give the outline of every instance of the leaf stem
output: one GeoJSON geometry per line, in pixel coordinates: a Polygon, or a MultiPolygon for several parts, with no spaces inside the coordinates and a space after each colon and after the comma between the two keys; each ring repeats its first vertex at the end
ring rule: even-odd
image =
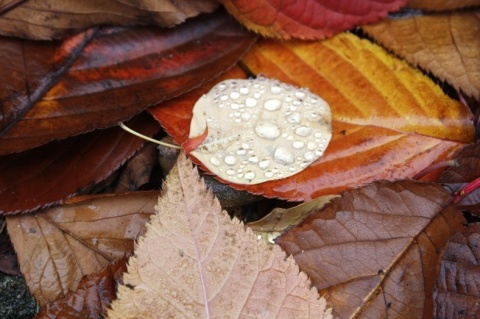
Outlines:
{"type": "Polygon", "coordinates": [[[456,191],[456,196],[453,201],[455,202],[453,203],[457,203],[459,202],[464,198],[477,189],[480,188],[480,177],[479,177],[474,180],[466,185],[464,188],[457,192],[456,191]]]}
{"type": "Polygon", "coordinates": [[[123,122],[119,122],[118,124],[121,128],[130,133],[148,141],[167,147],[175,149],[181,149],[181,147],[179,146],[163,142],[149,137],[137,132],[123,124],[123,122]]]}

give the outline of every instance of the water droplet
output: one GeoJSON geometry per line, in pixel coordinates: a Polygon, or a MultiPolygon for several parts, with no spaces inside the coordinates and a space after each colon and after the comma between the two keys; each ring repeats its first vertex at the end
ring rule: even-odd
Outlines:
{"type": "Polygon", "coordinates": [[[218,88],[218,90],[222,91],[226,89],[226,84],[222,83],[221,83],[217,86],[218,88]]]}
{"type": "Polygon", "coordinates": [[[306,126],[301,126],[295,129],[295,134],[296,134],[300,136],[306,137],[310,135],[312,131],[312,129],[310,127],[306,126]]]}
{"type": "Polygon", "coordinates": [[[269,111],[275,111],[279,109],[282,105],[282,101],[279,99],[269,99],[264,102],[264,108],[269,111]]]}
{"type": "Polygon", "coordinates": [[[271,88],[271,92],[274,94],[280,94],[282,92],[282,88],[278,86],[272,86],[271,88]]]}
{"type": "Polygon", "coordinates": [[[234,99],[234,100],[239,98],[240,97],[240,93],[235,91],[234,91],[230,93],[230,98],[234,99]]]}
{"type": "Polygon", "coordinates": [[[240,105],[236,103],[233,103],[230,105],[231,109],[235,110],[239,109],[240,105]]]}
{"type": "Polygon", "coordinates": [[[276,162],[283,165],[289,165],[293,163],[294,161],[294,154],[288,149],[284,147],[280,147],[275,150],[273,157],[275,162],[276,162]]]}
{"type": "Polygon", "coordinates": [[[323,155],[323,151],[319,150],[318,149],[315,153],[316,156],[322,156],[323,155]]]}
{"type": "Polygon", "coordinates": [[[295,93],[295,97],[297,97],[299,99],[304,99],[305,97],[305,92],[300,91],[296,91],[295,93]]]}
{"type": "Polygon", "coordinates": [[[224,162],[228,165],[235,165],[237,161],[237,159],[232,155],[227,155],[226,157],[225,155],[224,162]]]}
{"type": "Polygon", "coordinates": [[[220,160],[216,157],[211,157],[210,159],[210,163],[213,165],[218,166],[222,165],[221,164],[220,160]]]}
{"type": "Polygon", "coordinates": [[[269,165],[269,160],[261,160],[263,161],[259,162],[258,166],[262,169],[264,169],[268,167],[269,165]]]}
{"type": "Polygon", "coordinates": [[[239,90],[241,94],[245,95],[249,93],[249,89],[246,87],[241,87],[243,88],[239,88],[241,89],[239,90]]]}
{"type": "Polygon", "coordinates": [[[245,175],[243,173],[239,173],[238,175],[237,173],[237,178],[241,178],[245,175]]]}
{"type": "Polygon", "coordinates": [[[245,149],[250,149],[250,145],[247,143],[243,143],[242,142],[241,147],[245,149]]]}
{"type": "Polygon", "coordinates": [[[231,169],[229,169],[226,171],[227,175],[231,176],[235,175],[235,170],[231,169]]]}
{"type": "Polygon", "coordinates": [[[237,150],[236,154],[240,156],[243,156],[247,154],[247,151],[245,149],[241,148],[237,150]]]}
{"type": "Polygon", "coordinates": [[[245,113],[242,113],[241,118],[246,121],[247,121],[251,118],[251,114],[247,112],[243,112],[245,113]]]}
{"type": "Polygon", "coordinates": [[[300,113],[296,112],[287,116],[287,120],[289,123],[296,124],[300,123],[300,113]]]}
{"type": "Polygon", "coordinates": [[[306,144],[302,141],[295,141],[295,143],[294,141],[292,145],[293,147],[294,148],[299,150],[302,149],[305,145],[306,144]]]}
{"type": "Polygon", "coordinates": [[[264,121],[260,121],[256,124],[255,129],[256,133],[261,137],[266,139],[273,140],[280,136],[281,132],[279,127],[275,124],[270,122],[264,121]]]}
{"type": "Polygon", "coordinates": [[[309,161],[313,161],[315,158],[315,156],[313,152],[306,152],[304,155],[305,160],[309,161]]]}
{"type": "Polygon", "coordinates": [[[248,160],[249,162],[254,164],[258,163],[259,160],[257,156],[254,155],[248,158],[248,160]]]}
{"type": "Polygon", "coordinates": [[[266,178],[270,178],[273,177],[274,173],[273,172],[269,170],[270,171],[266,171],[264,174],[266,178]]]}
{"type": "Polygon", "coordinates": [[[316,144],[313,142],[308,142],[307,147],[309,150],[313,150],[316,149],[316,144]]]}
{"type": "Polygon", "coordinates": [[[255,176],[254,172],[250,171],[249,171],[245,173],[245,178],[248,180],[253,180],[253,179],[255,176]]]}
{"type": "Polygon", "coordinates": [[[257,100],[254,98],[253,98],[250,97],[245,100],[245,105],[248,107],[255,107],[257,104],[257,100]]]}
{"type": "Polygon", "coordinates": [[[221,97],[220,95],[220,100],[224,101],[228,100],[228,95],[222,95],[221,97]]]}
{"type": "Polygon", "coordinates": [[[315,138],[319,138],[322,137],[322,133],[318,132],[317,131],[314,135],[315,138]]]}

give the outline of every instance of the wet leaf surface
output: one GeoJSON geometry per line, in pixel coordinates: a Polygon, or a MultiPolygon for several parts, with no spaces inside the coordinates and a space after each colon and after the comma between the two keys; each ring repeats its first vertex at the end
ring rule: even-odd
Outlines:
{"type": "Polygon", "coordinates": [[[101,128],[109,127],[128,119],[147,107],[183,93],[220,74],[233,65],[255,39],[223,12],[193,19],[174,29],[109,27],[93,28],[60,42],[38,42],[7,38],[0,38],[0,78],[9,78],[8,84],[0,88],[0,100],[2,104],[0,119],[0,155],[25,150],[55,140],[101,128]]]}
{"type": "Polygon", "coordinates": [[[409,318],[420,317],[429,318],[433,317],[433,307],[432,296],[442,252],[452,234],[463,229],[463,215],[451,205],[451,196],[438,185],[408,181],[390,182],[382,181],[343,193],[341,198],[334,199],[322,210],[311,215],[298,226],[291,229],[276,240],[283,250],[292,255],[302,270],[308,274],[314,284],[333,307],[335,316],[341,317],[372,318],[396,317],[409,318]]]}
{"type": "Polygon", "coordinates": [[[436,11],[450,10],[459,9],[472,6],[476,6],[480,5],[480,0],[408,0],[407,6],[413,8],[436,11]]]}
{"type": "Polygon", "coordinates": [[[388,12],[398,10],[405,4],[407,0],[394,0],[378,1],[366,0],[361,2],[350,0],[331,1],[313,0],[305,0],[289,2],[261,0],[252,2],[248,1],[228,0],[220,0],[231,14],[248,28],[264,36],[288,39],[292,38],[307,39],[322,39],[352,28],[357,25],[374,22],[386,16],[388,12]]]}
{"type": "Polygon", "coordinates": [[[11,216],[7,218],[7,228],[19,260],[21,270],[32,294],[41,305],[54,300],[61,294],[65,294],[70,290],[76,290],[80,280],[83,276],[98,271],[112,261],[125,255],[132,253],[134,240],[144,231],[144,225],[154,211],[154,207],[159,192],[140,192],[118,195],[101,195],[84,198],[74,203],[44,210],[35,214],[11,216]]]}
{"type": "MultiPolygon", "coordinates": [[[[123,164],[146,142],[118,127],[105,129],[59,141],[24,152],[0,157],[0,200],[2,204],[0,208],[0,214],[8,214],[32,211],[58,203],[63,199],[70,197],[106,178],[123,164]]],[[[137,117],[129,122],[131,127],[144,134],[152,136],[159,130],[158,124],[146,114],[137,117]]]]}
{"type": "Polygon", "coordinates": [[[480,38],[478,32],[480,25],[480,9],[465,11],[416,16],[400,19],[388,19],[374,25],[364,26],[363,30],[377,41],[396,54],[404,58],[410,63],[432,73],[439,78],[448,82],[458,90],[462,90],[466,94],[480,100],[480,49],[480,38]]]}
{"type": "Polygon", "coordinates": [[[240,318],[247,317],[280,318],[294,317],[301,318],[331,318],[324,301],[310,285],[305,275],[298,271],[298,267],[277,247],[269,247],[261,241],[257,240],[255,235],[236,219],[231,219],[226,212],[221,210],[220,204],[207,189],[189,160],[182,153],[167,179],[163,192],[156,207],[157,214],[153,215],[144,236],[139,239],[135,247],[135,256],[129,259],[128,273],[124,275],[124,284],[119,287],[118,299],[112,303],[112,310],[108,312],[108,318],[156,318],[160,312],[164,317],[187,318],[240,318]]]}

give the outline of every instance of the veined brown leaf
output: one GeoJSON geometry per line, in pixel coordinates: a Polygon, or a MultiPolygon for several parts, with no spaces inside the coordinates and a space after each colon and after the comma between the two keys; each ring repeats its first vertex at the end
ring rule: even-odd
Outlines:
{"type": "Polygon", "coordinates": [[[373,25],[363,26],[364,31],[390,50],[403,57],[412,64],[430,72],[441,79],[448,82],[457,89],[480,101],[480,37],[479,33],[480,25],[480,9],[466,11],[416,16],[399,19],[388,19],[373,25]]]}
{"type": "Polygon", "coordinates": [[[92,196],[72,204],[48,209],[34,214],[11,216],[7,217],[7,229],[18,257],[21,270],[30,290],[40,304],[55,300],[58,295],[65,294],[70,290],[75,290],[82,276],[98,271],[110,262],[132,252],[134,240],[144,231],[144,225],[154,211],[154,207],[159,192],[136,192],[131,194],[92,196]]]}
{"type": "Polygon", "coordinates": [[[408,0],[407,6],[411,8],[422,9],[422,10],[441,11],[452,10],[459,9],[467,7],[471,7],[480,5],[480,0],[408,0]]]}
{"type": "Polygon", "coordinates": [[[326,1],[322,0],[278,1],[260,0],[256,1],[240,0],[219,0],[231,14],[248,28],[265,36],[286,39],[294,38],[303,39],[322,39],[352,28],[356,25],[374,22],[386,16],[388,12],[398,10],[405,4],[407,0],[389,0],[379,1],[365,0],[361,1],[349,0],[326,1]]]}
{"type": "Polygon", "coordinates": [[[215,0],[192,1],[184,0],[171,1],[167,0],[159,0],[155,1],[141,0],[133,2],[110,0],[97,1],[93,0],[71,1],[14,1],[2,1],[0,9],[0,35],[11,36],[45,40],[54,38],[59,39],[89,27],[101,25],[153,25],[169,27],[184,22],[186,18],[192,17],[201,13],[210,12],[218,6],[215,0]]]}
{"type": "Polygon", "coordinates": [[[236,219],[231,219],[199,178],[198,172],[184,154],[180,154],[176,165],[167,177],[164,190],[156,208],[157,214],[153,215],[144,236],[139,239],[135,249],[135,256],[129,259],[128,272],[124,276],[124,284],[119,287],[118,299],[113,302],[107,316],[111,319],[120,318],[210,318],[332,318],[325,302],[310,285],[305,275],[299,271],[292,258],[288,258],[277,246],[269,248],[263,241],[258,241],[252,232],[236,219]]]}
{"type": "Polygon", "coordinates": [[[357,189],[344,192],[341,198],[335,199],[322,210],[311,215],[297,227],[292,228],[275,241],[289,254],[292,254],[302,270],[308,274],[313,283],[326,298],[333,307],[334,315],[343,318],[433,318],[433,300],[432,296],[442,252],[452,234],[463,229],[463,216],[451,203],[451,197],[440,185],[407,181],[389,182],[381,181],[357,189]]]}
{"type": "Polygon", "coordinates": [[[17,39],[0,38],[0,78],[9,80],[0,89],[0,98],[3,108],[0,114],[0,155],[22,151],[58,139],[87,132],[97,128],[106,128],[128,119],[147,107],[190,90],[230,68],[243,54],[255,39],[245,31],[224,12],[220,12],[196,18],[174,29],[109,27],[93,28],[60,42],[36,42],[17,39]]]}

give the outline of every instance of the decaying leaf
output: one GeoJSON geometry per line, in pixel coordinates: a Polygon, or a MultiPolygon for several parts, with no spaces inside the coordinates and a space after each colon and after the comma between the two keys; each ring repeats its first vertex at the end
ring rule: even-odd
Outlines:
{"type": "Polygon", "coordinates": [[[480,9],[467,11],[453,12],[431,15],[423,15],[400,19],[388,19],[374,25],[364,26],[364,30],[377,41],[414,65],[431,72],[436,76],[448,82],[458,90],[462,91],[480,101],[480,38],[479,34],[480,24],[480,9]]]}
{"type": "Polygon", "coordinates": [[[190,130],[190,139],[182,145],[185,151],[199,160],[213,173],[225,181],[241,184],[256,184],[271,180],[281,179],[298,173],[322,156],[331,138],[331,112],[327,103],[307,89],[299,88],[271,79],[260,76],[255,79],[244,80],[240,79],[222,81],[199,99],[194,106],[190,130]],[[203,138],[200,144],[190,145],[199,137],[203,138]]]}
{"type": "Polygon", "coordinates": [[[128,162],[123,169],[114,190],[115,193],[139,190],[140,187],[150,182],[150,176],[154,165],[157,159],[157,154],[158,152],[155,144],[147,143],[128,162]]]}
{"type": "Polygon", "coordinates": [[[442,11],[459,9],[467,7],[471,7],[480,5],[480,0],[408,0],[407,6],[411,8],[421,9],[423,10],[442,11]]]}
{"type": "MultiPolygon", "coordinates": [[[[117,127],[101,130],[55,142],[17,154],[12,154],[0,157],[0,214],[9,214],[23,212],[28,212],[53,205],[68,197],[72,196],[92,185],[106,178],[127,160],[146,142],[117,127]]],[[[145,135],[154,135],[159,129],[158,124],[146,115],[140,115],[127,123],[145,135]]]]}
{"type": "Polygon", "coordinates": [[[176,165],[168,176],[163,194],[159,199],[156,214],[152,216],[145,235],[138,240],[135,249],[135,256],[129,259],[128,272],[124,276],[124,284],[119,287],[118,299],[114,301],[108,314],[109,318],[228,318],[332,318],[325,302],[310,285],[305,275],[299,271],[292,258],[288,258],[278,247],[269,247],[259,240],[236,219],[232,219],[222,210],[218,202],[199,179],[199,175],[185,155],[181,153],[176,165]]]}
{"type": "Polygon", "coordinates": [[[0,8],[0,34],[8,36],[24,37],[34,39],[43,39],[62,38],[82,29],[89,27],[100,25],[153,25],[170,27],[183,22],[186,18],[195,16],[201,13],[210,12],[217,6],[216,1],[210,0],[195,1],[181,0],[158,0],[154,1],[142,0],[131,2],[109,0],[97,1],[93,0],[71,1],[56,1],[45,0],[41,1],[19,1],[15,4],[10,3],[8,8],[0,8]]]}
{"type": "Polygon", "coordinates": [[[69,205],[64,205],[49,209],[33,214],[7,217],[7,229],[18,257],[21,270],[32,293],[40,304],[55,300],[58,295],[66,293],[70,290],[75,290],[82,276],[98,271],[110,262],[132,252],[134,240],[143,233],[144,225],[153,211],[159,192],[137,192],[129,194],[94,196],[69,205]]]}
{"type": "Polygon", "coordinates": [[[96,128],[106,128],[128,119],[147,107],[190,90],[230,68],[238,60],[254,41],[254,37],[243,29],[223,11],[193,19],[175,29],[109,27],[93,28],[60,42],[49,42],[27,41],[19,39],[0,38],[0,79],[8,79],[8,83],[0,88],[0,100],[2,104],[0,127],[0,155],[26,150],[54,140],[91,131],[96,128]]]}
{"type": "Polygon", "coordinates": [[[442,259],[441,266],[434,293],[435,308],[434,315],[435,318],[476,318],[480,317],[480,291],[479,287],[480,277],[480,224],[470,224],[467,229],[461,233],[457,233],[453,235],[448,244],[442,259]]]}
{"type": "Polygon", "coordinates": [[[116,293],[117,283],[121,282],[123,273],[127,268],[126,266],[127,258],[125,257],[110,263],[98,272],[83,277],[80,282],[76,291],[70,291],[65,295],[60,296],[54,301],[45,305],[34,319],[53,319],[57,318],[80,319],[103,319],[108,307],[112,300],[116,298],[116,293]]]}
{"type": "Polygon", "coordinates": [[[439,185],[405,180],[396,182],[379,181],[354,190],[344,192],[341,198],[334,199],[322,210],[311,215],[298,226],[291,229],[275,241],[289,254],[292,254],[301,269],[307,273],[319,291],[333,307],[334,315],[344,318],[433,318],[433,301],[432,296],[442,252],[452,234],[463,229],[463,216],[451,203],[451,196],[439,185]]]}
{"type": "Polygon", "coordinates": [[[306,39],[322,39],[352,28],[356,25],[374,22],[386,16],[389,11],[395,11],[399,9],[405,4],[407,0],[386,0],[382,1],[366,0],[361,1],[349,0],[328,1],[318,0],[280,1],[261,0],[257,1],[233,0],[220,0],[231,14],[248,28],[265,36],[287,39],[293,38],[306,39]]]}
{"type": "Polygon", "coordinates": [[[324,195],[326,196],[321,196],[312,200],[290,208],[275,208],[267,215],[258,221],[247,223],[247,226],[253,230],[257,236],[260,236],[266,243],[273,243],[273,239],[279,236],[283,231],[289,227],[296,225],[313,212],[321,209],[332,199],[339,196],[335,195],[324,195]]]}

